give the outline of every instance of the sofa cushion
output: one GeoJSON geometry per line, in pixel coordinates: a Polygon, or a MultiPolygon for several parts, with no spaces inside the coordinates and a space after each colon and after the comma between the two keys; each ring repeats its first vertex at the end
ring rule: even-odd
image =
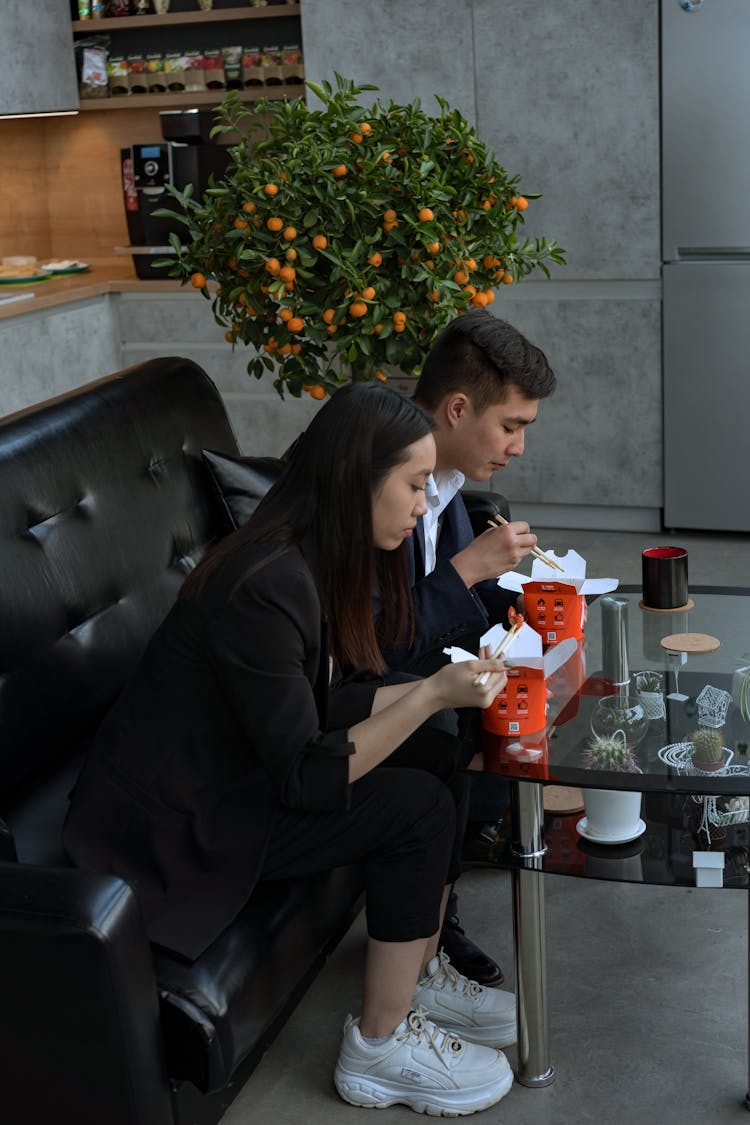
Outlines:
{"type": "Polygon", "coordinates": [[[232,529],[242,526],[251,516],[261,500],[284,471],[285,465],[281,459],[269,457],[231,456],[212,450],[203,450],[203,456],[216,497],[232,529]]]}
{"type": "Polygon", "coordinates": [[[156,951],[155,962],[168,1067],[171,1079],[188,1079],[205,1093],[222,1087],[250,1055],[260,1057],[360,909],[364,885],[364,868],[352,865],[304,878],[261,883],[234,922],[194,963],[185,962],[168,952],[156,951]]]}

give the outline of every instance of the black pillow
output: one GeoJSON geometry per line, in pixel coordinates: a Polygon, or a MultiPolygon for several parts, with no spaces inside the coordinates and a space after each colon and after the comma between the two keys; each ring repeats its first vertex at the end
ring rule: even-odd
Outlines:
{"type": "Polygon", "coordinates": [[[202,456],[218,500],[231,526],[237,528],[244,524],[254,512],[259,503],[286,468],[285,462],[280,459],[271,457],[232,456],[208,450],[202,450],[202,456]]]}

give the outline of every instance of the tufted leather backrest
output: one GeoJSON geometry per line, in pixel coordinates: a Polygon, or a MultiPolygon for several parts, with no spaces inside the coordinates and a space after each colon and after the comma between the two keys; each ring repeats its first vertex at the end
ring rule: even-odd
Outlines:
{"type": "Polygon", "coordinates": [[[213,496],[200,453],[206,447],[236,454],[236,442],[216,388],[202,369],[185,358],[162,358],[140,364],[0,421],[0,792],[6,794],[45,767],[78,749],[118,693],[153,632],[173,602],[182,579],[212,541],[227,530],[213,496]]]}

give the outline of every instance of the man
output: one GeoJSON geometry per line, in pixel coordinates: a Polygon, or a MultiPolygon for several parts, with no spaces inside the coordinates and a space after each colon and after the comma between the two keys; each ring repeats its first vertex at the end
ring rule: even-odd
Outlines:
{"type": "MultiPolygon", "coordinates": [[[[523,452],[527,427],[535,421],[540,400],[553,392],[556,379],[543,352],[508,323],[480,308],[456,317],[438,336],[427,355],[414,398],[436,421],[437,466],[426,487],[427,514],[420,519],[412,544],[414,572],[412,578],[415,609],[415,638],[410,648],[385,654],[392,669],[425,675],[446,659],[441,650],[456,643],[476,652],[479,637],[493,624],[504,619],[514,596],[497,587],[496,576],[515,568],[538,541],[526,522],[514,521],[505,526],[489,529],[475,538],[460,491],[466,478],[484,482],[523,452]]],[[[449,903],[442,934],[442,945],[456,969],[482,984],[500,984],[504,976],[499,966],[466,937],[458,921],[455,892],[449,903]]]]}

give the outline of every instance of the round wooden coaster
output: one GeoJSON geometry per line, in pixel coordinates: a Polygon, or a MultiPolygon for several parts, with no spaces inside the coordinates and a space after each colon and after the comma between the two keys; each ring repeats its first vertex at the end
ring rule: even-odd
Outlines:
{"type": "Polygon", "coordinates": [[[666,651],[699,654],[714,652],[719,648],[721,643],[719,639],[710,635],[699,633],[682,633],[666,636],[660,640],[660,644],[666,651]]]}
{"type": "Polygon", "coordinates": [[[543,804],[545,812],[561,814],[571,814],[581,812],[584,808],[582,793],[580,788],[551,785],[545,785],[543,792],[543,804]]]}
{"type": "Polygon", "coordinates": [[[694,608],[695,603],[692,598],[689,598],[687,602],[681,606],[662,609],[653,607],[646,605],[642,599],[639,602],[639,607],[644,610],[655,613],[670,613],[683,612],[694,608]]]}

